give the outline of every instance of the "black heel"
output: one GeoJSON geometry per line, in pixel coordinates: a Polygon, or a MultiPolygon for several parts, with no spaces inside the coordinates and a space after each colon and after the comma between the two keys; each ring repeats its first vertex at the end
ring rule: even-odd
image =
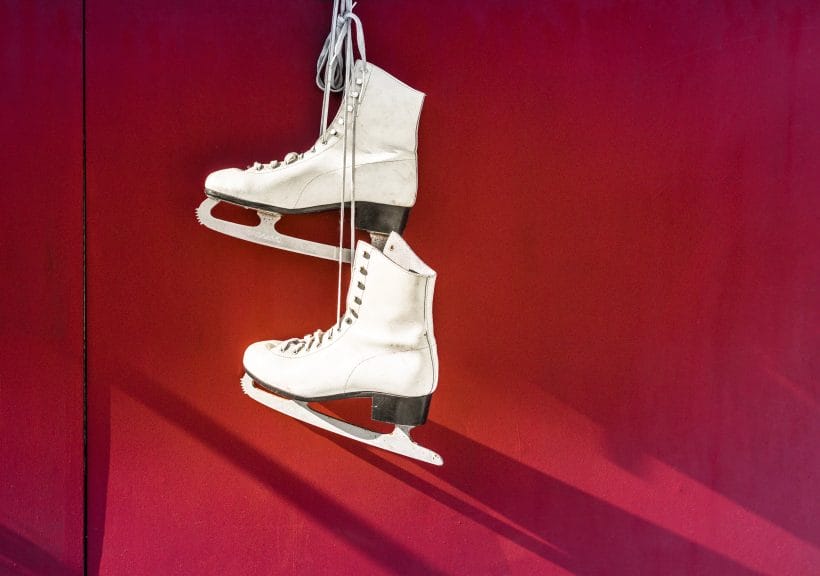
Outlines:
{"type": "Polygon", "coordinates": [[[432,395],[416,397],[405,397],[382,394],[375,394],[372,398],[372,420],[386,422],[400,425],[417,426],[426,422],[432,395]]]}
{"type": "Polygon", "coordinates": [[[369,202],[356,202],[355,211],[355,227],[361,230],[386,234],[395,231],[400,234],[405,227],[409,216],[410,208],[406,207],[388,205],[369,202]]]}

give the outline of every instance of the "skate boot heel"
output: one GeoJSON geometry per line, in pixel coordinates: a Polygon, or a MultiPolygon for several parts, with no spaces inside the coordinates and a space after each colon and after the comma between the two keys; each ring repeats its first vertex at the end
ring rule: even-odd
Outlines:
{"type": "Polygon", "coordinates": [[[405,397],[382,394],[375,394],[372,399],[372,420],[391,423],[399,425],[417,426],[426,422],[432,395],[416,397],[405,397]]]}
{"type": "Polygon", "coordinates": [[[410,210],[409,207],[396,206],[369,202],[357,201],[355,208],[355,227],[362,230],[384,234],[388,234],[393,231],[401,234],[406,225],[410,210]]]}

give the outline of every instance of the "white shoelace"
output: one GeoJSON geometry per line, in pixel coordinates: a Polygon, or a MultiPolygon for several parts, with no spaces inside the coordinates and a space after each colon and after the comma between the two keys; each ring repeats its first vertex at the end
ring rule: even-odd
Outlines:
{"type": "Polygon", "coordinates": [[[360,19],[352,12],[356,4],[350,0],[334,0],[332,10],[331,29],[324,43],[317,62],[316,84],[324,92],[322,116],[320,126],[320,137],[326,133],[328,122],[329,96],[331,92],[344,92],[350,83],[353,62],[352,25],[356,25],[357,48],[363,62],[366,62],[366,54],[363,27],[360,19]],[[340,50],[345,44],[345,51],[340,50]]]}
{"type": "MultiPolygon", "coordinates": [[[[328,138],[338,133],[337,127],[328,124],[330,92],[343,92],[343,100],[340,105],[340,122],[343,126],[343,149],[342,184],[340,193],[339,248],[337,294],[337,318],[341,318],[342,282],[345,217],[344,208],[346,190],[350,189],[350,250],[351,258],[355,251],[355,138],[359,96],[363,87],[356,88],[354,82],[355,63],[354,56],[353,29],[355,25],[356,45],[362,64],[362,76],[366,71],[367,65],[363,27],[361,20],[353,12],[356,3],[351,0],[333,0],[331,28],[322,48],[317,63],[316,83],[324,92],[319,138],[309,152],[315,152],[318,145],[327,143],[328,138]],[[348,168],[348,155],[351,159],[348,168]],[[355,96],[351,97],[351,90],[355,96]]],[[[248,170],[275,169],[280,166],[290,164],[304,157],[305,153],[289,152],[282,161],[274,160],[268,163],[255,162],[248,170]]]]}
{"type": "Polygon", "coordinates": [[[362,64],[362,73],[366,72],[366,55],[363,25],[357,15],[353,14],[355,3],[351,0],[333,0],[331,27],[317,62],[317,85],[324,91],[322,115],[320,126],[320,138],[324,138],[328,130],[329,97],[332,91],[342,91],[344,95],[340,110],[347,116],[346,112],[351,112],[349,121],[344,122],[343,148],[342,186],[340,191],[339,250],[337,293],[337,318],[341,318],[344,234],[344,203],[349,176],[350,202],[350,248],[351,258],[355,251],[355,133],[358,101],[355,97],[350,105],[348,95],[353,87],[354,65],[353,26],[355,25],[357,47],[362,64]],[[347,164],[348,148],[350,148],[350,170],[347,164]]]}

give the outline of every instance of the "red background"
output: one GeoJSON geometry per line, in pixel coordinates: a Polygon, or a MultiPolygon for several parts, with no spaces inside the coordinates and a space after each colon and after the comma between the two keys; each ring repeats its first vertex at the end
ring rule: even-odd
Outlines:
{"type": "MultiPolygon", "coordinates": [[[[193,218],[208,171],[270,159],[309,147],[317,131],[322,96],[312,83],[315,58],[326,31],[330,3],[318,0],[284,3],[110,2],[86,0],[86,48],[88,376],[88,572],[107,574],[812,574],[820,567],[818,328],[820,177],[820,9],[813,3],[658,4],[653,2],[359,2],[370,60],[427,94],[421,121],[419,198],[404,236],[439,275],[435,306],[442,375],[428,424],[414,431],[418,440],[443,454],[445,467],[435,468],[350,443],[286,418],[246,398],[239,389],[242,350],[256,339],[301,335],[335,321],[335,264],[249,244],[204,229],[193,218]]],[[[73,567],[78,559],[81,438],[81,218],[80,12],[76,2],[60,11],[10,7],[18,35],[3,35],[4,65],[21,90],[5,93],[4,141],[14,144],[6,169],[4,260],[2,401],[4,554],[15,563],[16,538],[26,537],[28,565],[48,556],[73,567]],[[28,44],[39,51],[32,62],[15,50],[28,44]]],[[[335,217],[290,217],[290,232],[333,240],[335,217]]],[[[358,401],[333,407],[360,421],[368,408],[358,401]]]]}
{"type": "Polygon", "coordinates": [[[0,575],[82,574],[83,558],[83,229],[82,8],[80,2],[1,2],[0,7],[0,172],[3,176],[0,186],[0,454],[0,575]]]}

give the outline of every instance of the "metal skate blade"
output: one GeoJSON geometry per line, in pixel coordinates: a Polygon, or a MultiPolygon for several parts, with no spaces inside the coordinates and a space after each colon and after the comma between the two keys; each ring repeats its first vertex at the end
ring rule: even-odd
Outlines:
{"type": "Polygon", "coordinates": [[[411,426],[397,425],[391,433],[384,434],[365,429],[321,413],[310,408],[307,402],[286,399],[256,387],[251,377],[246,373],[240,381],[243,392],[258,402],[272,409],[311,425],[356,441],[418,460],[439,466],[443,465],[443,459],[439,454],[414,442],[410,436],[411,426]]]}
{"type": "MultiPolygon", "coordinates": [[[[281,218],[281,214],[256,210],[261,222],[255,226],[249,226],[216,218],[212,214],[212,209],[221,201],[207,196],[196,210],[196,216],[199,223],[215,231],[240,239],[258,244],[288,251],[335,261],[339,261],[339,248],[335,246],[290,236],[278,232],[275,227],[276,222],[281,218]]],[[[342,249],[342,260],[349,263],[351,259],[351,251],[347,249],[342,249]]]]}

